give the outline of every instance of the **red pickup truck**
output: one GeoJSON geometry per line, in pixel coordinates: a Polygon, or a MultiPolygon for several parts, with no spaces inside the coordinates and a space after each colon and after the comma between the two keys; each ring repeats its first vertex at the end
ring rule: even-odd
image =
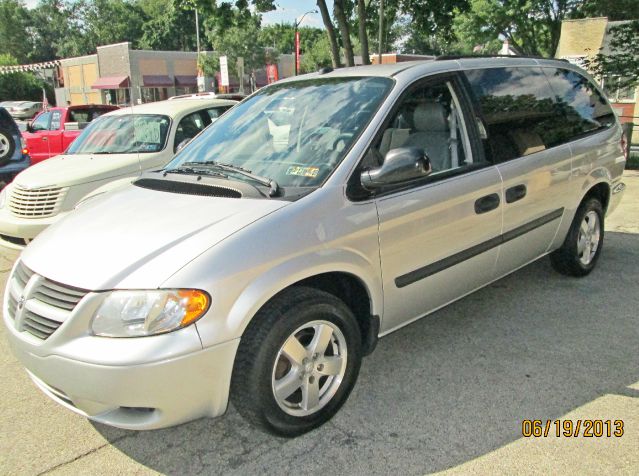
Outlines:
{"type": "Polygon", "coordinates": [[[27,126],[27,130],[22,134],[26,142],[29,155],[33,164],[62,153],[66,150],[69,145],[81,133],[83,128],[94,119],[107,112],[117,109],[117,106],[103,105],[79,105],[64,107],[54,107],[40,113],[27,126]]]}

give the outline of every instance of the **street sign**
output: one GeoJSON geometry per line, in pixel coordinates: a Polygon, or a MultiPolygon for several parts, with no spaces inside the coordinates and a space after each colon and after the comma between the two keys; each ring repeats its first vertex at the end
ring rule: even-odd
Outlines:
{"type": "Polygon", "coordinates": [[[219,59],[220,65],[221,81],[221,85],[227,87],[229,86],[228,61],[227,57],[225,56],[220,56],[219,59]]]}

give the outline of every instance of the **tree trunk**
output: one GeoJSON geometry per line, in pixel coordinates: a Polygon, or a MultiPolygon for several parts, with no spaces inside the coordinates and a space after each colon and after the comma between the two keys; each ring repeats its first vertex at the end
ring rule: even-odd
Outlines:
{"type": "Polygon", "coordinates": [[[331,56],[333,68],[339,68],[341,65],[339,49],[332,21],[326,5],[325,0],[317,0],[317,5],[321,13],[324,25],[325,26],[330,45],[331,51],[331,56]]]}
{"type": "Polygon", "coordinates": [[[334,15],[336,19],[342,40],[342,43],[344,48],[346,64],[348,66],[354,66],[354,58],[352,45],[350,39],[350,31],[347,19],[345,14],[343,2],[345,0],[334,0],[334,15]]]}
{"type": "Polygon", "coordinates": [[[368,39],[366,27],[366,18],[367,20],[366,11],[365,0],[357,0],[357,6],[359,29],[359,37],[361,45],[361,51],[362,61],[364,65],[370,64],[370,59],[368,43],[368,39]]]}

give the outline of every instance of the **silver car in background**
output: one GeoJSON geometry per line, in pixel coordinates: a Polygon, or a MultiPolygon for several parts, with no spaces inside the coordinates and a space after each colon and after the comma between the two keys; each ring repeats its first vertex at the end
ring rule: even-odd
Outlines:
{"type": "Polygon", "coordinates": [[[17,101],[12,103],[8,110],[11,115],[16,119],[30,119],[37,115],[43,108],[43,102],[25,101],[17,101]]]}
{"type": "Polygon", "coordinates": [[[24,250],[7,283],[3,311],[11,348],[41,391],[65,407],[98,422],[130,429],[152,429],[224,413],[230,399],[242,415],[259,428],[288,437],[304,433],[329,420],[346,400],[357,379],[362,357],[374,350],[377,339],[464,296],[547,254],[557,271],[574,277],[590,274],[602,252],[605,215],[618,206],[624,187],[621,178],[625,163],[621,128],[606,98],[581,70],[565,62],[518,58],[432,60],[327,71],[289,79],[267,87],[244,100],[186,146],[164,170],[146,172],[129,187],[84,201],[75,211],[43,232],[24,250]]]}

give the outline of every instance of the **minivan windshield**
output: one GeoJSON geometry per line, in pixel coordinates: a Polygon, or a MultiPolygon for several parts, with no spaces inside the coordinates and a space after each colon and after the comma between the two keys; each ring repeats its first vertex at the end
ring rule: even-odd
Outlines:
{"type": "Polygon", "coordinates": [[[144,114],[121,114],[100,117],[91,123],[68,148],[66,154],[116,154],[139,153],[149,153],[161,151],[165,147],[167,135],[170,127],[170,118],[164,115],[144,114]]]}
{"type": "Polygon", "coordinates": [[[244,172],[275,181],[282,187],[318,187],[341,161],[351,145],[372,117],[392,86],[393,79],[378,77],[342,77],[302,80],[269,86],[235,106],[184,148],[165,170],[186,169],[201,171],[201,166],[225,165],[223,172],[234,179],[251,181],[244,172]]]}

